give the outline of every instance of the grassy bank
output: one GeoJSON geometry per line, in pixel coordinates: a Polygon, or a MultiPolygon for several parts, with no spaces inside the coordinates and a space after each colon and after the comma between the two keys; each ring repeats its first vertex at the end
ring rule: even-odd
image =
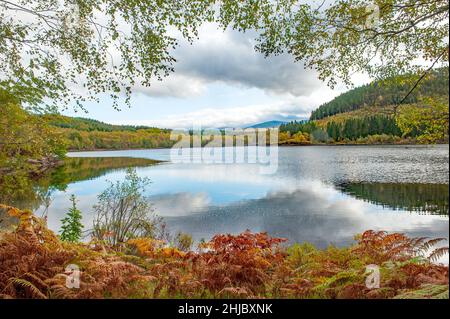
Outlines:
{"type": "Polygon", "coordinates": [[[431,262],[449,251],[443,247],[427,257],[423,253],[440,241],[421,238],[409,238],[401,234],[369,231],[355,237],[355,244],[345,248],[330,247],[321,251],[308,243],[288,245],[284,239],[271,237],[267,234],[246,232],[239,235],[217,235],[209,242],[201,244],[196,251],[186,247],[175,246],[163,241],[149,238],[134,238],[115,247],[109,247],[102,242],[94,240],[87,244],[78,244],[61,241],[55,234],[46,228],[44,221],[35,217],[29,212],[3,206],[6,211],[21,221],[15,231],[2,234],[0,241],[0,296],[6,298],[328,298],[448,298],[448,267],[431,262]],[[380,287],[371,289],[366,286],[367,275],[365,266],[372,264],[380,266],[380,287]],[[69,264],[80,268],[80,287],[76,289],[67,288],[66,281],[71,274],[66,269],[69,264]]]}

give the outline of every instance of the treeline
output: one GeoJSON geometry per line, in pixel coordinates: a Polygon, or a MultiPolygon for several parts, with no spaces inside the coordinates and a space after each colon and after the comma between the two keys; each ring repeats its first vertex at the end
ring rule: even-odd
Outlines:
{"type": "Polygon", "coordinates": [[[302,133],[306,133],[310,134],[318,128],[315,122],[309,121],[293,121],[288,123],[280,125],[279,129],[280,133],[287,132],[288,132],[293,135],[300,132],[302,133]]]}
{"type": "Polygon", "coordinates": [[[384,134],[392,136],[402,136],[402,133],[400,129],[397,125],[395,119],[392,117],[381,115],[372,116],[361,118],[350,118],[342,122],[336,122],[332,121],[328,122],[326,129],[328,136],[335,141],[341,141],[346,139],[350,140],[354,140],[362,137],[363,138],[373,135],[379,135],[384,134]]]}
{"type": "Polygon", "coordinates": [[[85,150],[108,149],[127,149],[150,148],[169,148],[173,146],[175,142],[170,139],[170,131],[154,129],[142,129],[134,131],[81,131],[73,129],[60,129],[61,134],[63,134],[68,150],[85,150]]]}
{"type": "Polygon", "coordinates": [[[96,120],[78,117],[69,117],[56,114],[47,114],[42,117],[48,125],[54,128],[61,136],[68,150],[74,150],[119,149],[158,148],[167,148],[172,147],[175,142],[170,140],[170,130],[146,126],[120,125],[109,124],[96,120]]]}
{"type": "MultiPolygon", "coordinates": [[[[334,121],[322,122],[313,121],[305,122],[291,122],[284,125],[280,126],[280,142],[291,142],[286,144],[301,142],[343,142],[360,140],[362,142],[366,141],[368,144],[371,141],[378,143],[383,141],[378,139],[364,140],[366,138],[372,136],[382,136],[386,143],[390,141],[384,137],[399,137],[396,139],[390,139],[394,142],[398,142],[400,137],[404,137],[401,130],[398,126],[395,119],[391,116],[379,114],[361,117],[350,117],[334,121]]],[[[419,132],[414,131],[406,137],[415,137],[419,132]]]]}
{"type": "MultiPolygon", "coordinates": [[[[370,84],[359,87],[342,94],[331,101],[322,105],[311,114],[310,120],[319,120],[336,114],[353,111],[361,108],[365,106],[379,106],[396,105],[406,96],[412,85],[408,75],[387,80],[389,82],[382,82],[378,81],[370,84]]],[[[417,103],[421,97],[428,96],[449,96],[449,77],[448,68],[442,68],[436,70],[423,80],[417,88],[402,104],[417,103]]]]}

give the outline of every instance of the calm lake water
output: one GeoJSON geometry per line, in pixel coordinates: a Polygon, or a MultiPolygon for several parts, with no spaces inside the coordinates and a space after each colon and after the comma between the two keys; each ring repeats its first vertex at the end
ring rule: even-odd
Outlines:
{"type": "MultiPolygon", "coordinates": [[[[156,213],[165,218],[171,232],[181,231],[189,233],[197,240],[210,238],[217,233],[238,233],[249,229],[255,232],[265,231],[274,236],[286,237],[292,242],[308,241],[322,248],[332,243],[339,246],[350,244],[355,234],[370,229],[404,232],[412,236],[449,237],[449,166],[449,145],[431,146],[331,146],[279,147],[278,171],[272,175],[262,175],[257,164],[177,164],[169,162],[151,165],[143,159],[170,161],[170,150],[138,150],[70,153],[71,161],[67,172],[52,177],[49,181],[51,201],[47,210],[49,227],[57,232],[60,226],[60,221],[70,206],[69,198],[72,193],[77,196],[79,208],[84,212],[84,223],[90,228],[96,196],[108,186],[108,181],[123,180],[127,166],[135,166],[139,175],[149,177],[152,182],[147,193],[154,205],[156,213]]],[[[39,215],[43,213],[44,205],[35,204],[39,215]]]]}

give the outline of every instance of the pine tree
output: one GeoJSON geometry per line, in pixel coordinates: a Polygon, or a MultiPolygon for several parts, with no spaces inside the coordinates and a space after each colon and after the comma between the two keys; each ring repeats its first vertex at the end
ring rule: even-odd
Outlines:
{"type": "Polygon", "coordinates": [[[73,194],[70,199],[72,206],[69,211],[66,215],[61,221],[62,224],[61,229],[61,233],[60,237],[62,241],[77,242],[81,239],[82,234],[83,224],[81,223],[82,215],[81,211],[77,209],[76,204],[76,199],[73,194]]]}

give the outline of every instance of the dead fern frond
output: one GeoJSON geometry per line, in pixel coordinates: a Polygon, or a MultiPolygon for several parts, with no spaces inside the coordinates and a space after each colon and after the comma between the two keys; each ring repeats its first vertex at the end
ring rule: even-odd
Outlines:
{"type": "Polygon", "coordinates": [[[37,288],[34,284],[27,280],[20,278],[11,278],[7,281],[12,285],[16,285],[21,286],[29,291],[32,295],[34,297],[41,299],[48,299],[46,295],[37,288]]]}
{"type": "Polygon", "coordinates": [[[442,247],[434,250],[428,257],[428,258],[431,262],[435,262],[441,258],[442,257],[446,255],[448,255],[449,251],[449,247],[442,247]]]}
{"type": "Polygon", "coordinates": [[[232,297],[236,297],[241,298],[246,297],[248,298],[252,296],[252,295],[247,289],[240,287],[225,287],[227,288],[223,288],[218,294],[220,296],[232,297]]]}
{"type": "Polygon", "coordinates": [[[427,241],[422,243],[422,244],[417,246],[420,251],[426,251],[432,248],[442,241],[446,241],[446,239],[444,238],[437,238],[435,239],[431,239],[427,241]]]}
{"type": "Polygon", "coordinates": [[[447,246],[432,250],[443,238],[431,239],[424,237],[410,238],[404,234],[381,231],[368,231],[356,237],[357,243],[349,248],[329,247],[321,251],[310,244],[299,244],[286,249],[280,245],[285,239],[271,237],[265,233],[252,233],[248,231],[238,235],[222,234],[214,236],[212,240],[202,245],[202,250],[186,252],[167,246],[165,242],[144,238],[131,239],[119,252],[110,247],[98,250],[95,246],[63,243],[37,219],[27,213],[13,208],[11,213],[21,216],[30,222],[26,228],[19,229],[14,233],[8,233],[0,238],[0,298],[122,298],[137,297],[142,298],[155,297],[214,298],[221,297],[254,298],[365,298],[393,297],[404,290],[419,289],[424,285],[448,285],[449,267],[433,263],[449,252],[447,246]],[[367,264],[376,264],[383,268],[382,289],[370,290],[364,284],[364,271],[367,264]],[[80,287],[76,289],[67,288],[66,283],[72,273],[66,272],[66,266],[73,264],[79,266],[80,287]],[[31,228],[36,236],[30,240],[29,232],[31,228]]]}

